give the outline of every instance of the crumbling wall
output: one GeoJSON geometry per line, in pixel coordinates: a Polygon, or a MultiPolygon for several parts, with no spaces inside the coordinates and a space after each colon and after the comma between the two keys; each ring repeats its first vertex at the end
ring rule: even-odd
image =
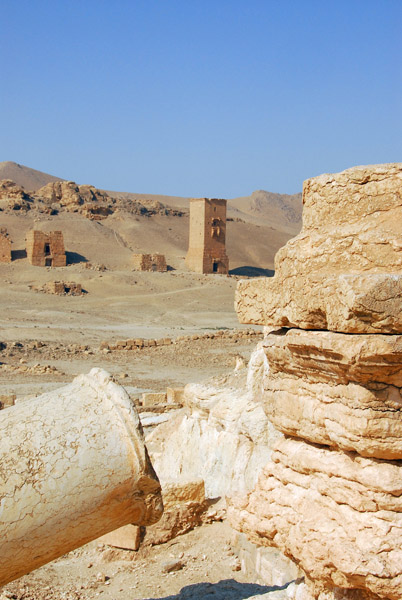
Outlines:
{"type": "Polygon", "coordinates": [[[48,294],[63,295],[78,296],[82,295],[86,292],[82,289],[82,285],[80,283],[64,281],[51,281],[41,285],[29,285],[30,289],[37,292],[43,292],[48,294]]]}
{"type": "Polygon", "coordinates": [[[66,257],[62,231],[54,231],[47,233],[37,230],[30,230],[26,236],[26,246],[27,258],[32,265],[37,266],[61,267],[66,266],[66,257]]]}
{"type": "Polygon", "coordinates": [[[164,255],[158,253],[150,254],[139,253],[133,255],[133,265],[135,270],[144,271],[167,272],[167,267],[166,260],[164,255]]]}
{"type": "Polygon", "coordinates": [[[0,228],[0,262],[4,263],[8,263],[12,261],[11,248],[11,241],[8,235],[7,228],[0,228]]]}
{"type": "Polygon", "coordinates": [[[186,265],[191,270],[200,273],[218,273],[227,274],[229,270],[229,260],[226,253],[226,209],[227,201],[222,199],[215,199],[199,198],[201,199],[190,199],[190,218],[189,247],[186,259],[186,265]]]}

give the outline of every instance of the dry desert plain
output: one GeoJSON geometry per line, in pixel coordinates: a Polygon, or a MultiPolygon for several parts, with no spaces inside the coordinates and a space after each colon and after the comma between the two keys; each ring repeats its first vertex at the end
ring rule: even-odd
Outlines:
{"type": "MultiPolygon", "coordinates": [[[[184,265],[188,236],[188,199],[134,195],[145,203],[163,202],[168,206],[183,209],[183,215],[133,215],[119,209],[102,221],[90,220],[78,213],[62,211],[54,216],[35,211],[0,211],[0,223],[10,233],[14,260],[9,264],[0,264],[1,349],[0,354],[0,396],[16,396],[17,401],[61,386],[95,366],[106,368],[136,399],[144,391],[165,391],[167,387],[177,387],[231,371],[239,354],[247,361],[259,335],[247,333],[248,327],[239,326],[233,306],[234,290],[240,276],[272,274],[275,251],[300,230],[300,218],[289,218],[289,210],[281,210],[281,200],[272,200],[271,211],[262,191],[253,198],[229,200],[227,239],[231,276],[188,273],[184,265]],[[62,230],[69,264],[63,268],[43,268],[30,265],[24,253],[26,232],[34,227],[45,231],[62,230]],[[143,251],[164,253],[171,270],[165,273],[145,273],[132,271],[131,253],[143,251]],[[81,284],[85,294],[78,296],[59,296],[38,291],[47,281],[73,281],[81,284]],[[129,338],[152,340],[168,339],[174,342],[133,350],[108,350],[103,342],[112,344],[129,338]]],[[[212,522],[159,546],[142,548],[137,552],[112,549],[94,542],[0,589],[0,597],[33,600],[102,598],[107,600],[210,598],[241,599],[264,593],[269,589],[254,584],[238,571],[238,565],[230,546],[230,531],[224,522],[212,522]],[[164,561],[181,560],[183,567],[169,574],[163,571],[164,561]]],[[[119,194],[129,200],[131,194],[119,194]]]]}

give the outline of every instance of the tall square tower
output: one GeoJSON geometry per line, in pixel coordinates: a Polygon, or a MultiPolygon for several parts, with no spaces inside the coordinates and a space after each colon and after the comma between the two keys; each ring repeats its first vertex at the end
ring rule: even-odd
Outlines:
{"type": "Polygon", "coordinates": [[[196,272],[205,274],[212,273],[220,273],[227,274],[229,270],[229,260],[225,250],[226,236],[226,215],[227,201],[223,199],[215,199],[199,198],[201,199],[190,199],[190,217],[189,240],[189,247],[186,259],[186,264],[189,269],[196,272]]]}

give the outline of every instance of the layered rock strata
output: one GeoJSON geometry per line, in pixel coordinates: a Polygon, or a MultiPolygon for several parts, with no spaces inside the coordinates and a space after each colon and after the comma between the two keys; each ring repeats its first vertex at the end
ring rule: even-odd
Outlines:
{"type": "Polygon", "coordinates": [[[237,301],[240,320],[268,326],[293,326],[269,332],[262,346],[270,370],[265,372],[262,393],[257,396],[269,420],[285,436],[279,440],[253,491],[232,498],[229,513],[233,527],[248,535],[255,544],[277,547],[305,571],[307,584],[300,588],[297,598],[401,599],[402,592],[402,334],[401,262],[402,258],[402,164],[355,168],[336,175],[324,175],[304,183],[303,232],[277,254],[275,279],[239,283],[237,301]]]}

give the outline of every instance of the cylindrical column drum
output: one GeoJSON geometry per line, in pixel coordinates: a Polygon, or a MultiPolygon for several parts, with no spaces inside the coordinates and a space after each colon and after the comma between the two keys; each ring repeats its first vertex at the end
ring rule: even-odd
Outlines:
{"type": "Polygon", "coordinates": [[[88,375],[79,375],[71,384],[0,412],[0,586],[101,535],[127,524],[150,525],[161,517],[163,509],[159,482],[148,457],[138,415],[126,391],[114,382],[106,371],[93,368],[88,375]]]}

